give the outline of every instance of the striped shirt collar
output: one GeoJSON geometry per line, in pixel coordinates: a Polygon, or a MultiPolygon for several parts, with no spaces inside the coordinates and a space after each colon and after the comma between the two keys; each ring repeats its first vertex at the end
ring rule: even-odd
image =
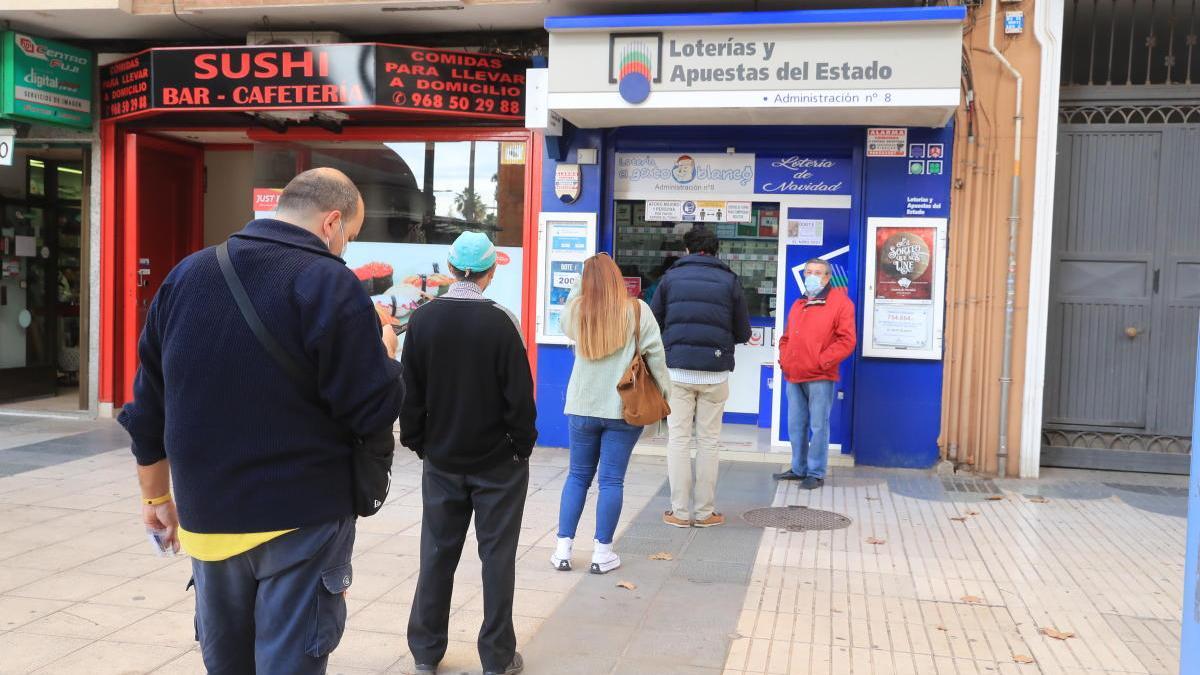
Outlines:
{"type": "Polygon", "coordinates": [[[481,300],[485,299],[481,288],[475,282],[469,281],[456,281],[451,284],[450,288],[444,297],[462,299],[481,300]]]}

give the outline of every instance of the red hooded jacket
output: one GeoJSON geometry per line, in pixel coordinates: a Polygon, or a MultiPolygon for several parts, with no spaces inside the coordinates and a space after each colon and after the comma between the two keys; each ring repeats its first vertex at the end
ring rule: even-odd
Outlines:
{"type": "Polygon", "coordinates": [[[838,365],[853,353],[856,343],[855,309],[844,288],[827,288],[814,299],[804,298],[796,301],[790,310],[784,335],[779,339],[780,365],[785,379],[790,382],[807,382],[825,380],[838,381],[838,365]]]}

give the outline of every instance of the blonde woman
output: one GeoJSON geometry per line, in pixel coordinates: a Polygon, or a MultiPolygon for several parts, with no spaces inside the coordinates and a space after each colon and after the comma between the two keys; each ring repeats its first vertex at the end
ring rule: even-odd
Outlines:
{"type": "Polygon", "coordinates": [[[644,302],[629,297],[618,266],[604,253],[585,261],[581,279],[570,295],[562,316],[563,332],[575,342],[575,363],[567,390],[565,410],[569,420],[570,468],[561,499],[557,547],[550,561],[557,570],[570,571],[573,541],[592,479],[599,474],[599,496],[597,505],[595,545],[590,572],[602,575],[620,566],[620,559],[612,550],[612,542],[623,501],[623,481],[634,446],[643,430],[624,421],[617,384],[636,353],[640,351],[664,397],[671,388],[660,331],[652,312],[644,302]],[[640,344],[635,344],[635,316],[640,327],[640,344]]]}

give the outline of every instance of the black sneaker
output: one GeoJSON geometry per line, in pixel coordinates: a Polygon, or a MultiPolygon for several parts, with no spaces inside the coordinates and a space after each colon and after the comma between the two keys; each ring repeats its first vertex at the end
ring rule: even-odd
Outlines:
{"type": "Polygon", "coordinates": [[[501,671],[487,670],[483,675],[517,675],[523,671],[524,666],[522,656],[518,653],[514,653],[513,659],[509,666],[505,670],[501,671]]]}
{"type": "Polygon", "coordinates": [[[819,488],[824,485],[824,479],[809,476],[809,477],[804,478],[800,485],[801,489],[811,490],[819,488]]]}
{"type": "Polygon", "coordinates": [[[419,674],[435,674],[438,668],[438,664],[431,664],[417,663],[415,666],[415,672],[419,674]]]}
{"type": "Polygon", "coordinates": [[[796,474],[790,469],[782,472],[771,474],[775,480],[779,480],[800,481],[805,480],[805,477],[796,474]]]}

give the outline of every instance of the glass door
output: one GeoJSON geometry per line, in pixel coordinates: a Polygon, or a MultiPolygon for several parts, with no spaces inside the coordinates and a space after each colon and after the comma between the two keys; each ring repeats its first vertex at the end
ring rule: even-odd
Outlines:
{"type": "Polygon", "coordinates": [[[0,400],[10,401],[56,394],[56,366],[54,358],[56,339],[54,233],[47,223],[47,212],[44,207],[10,203],[4,203],[0,235],[3,241],[0,277],[0,400]]]}

